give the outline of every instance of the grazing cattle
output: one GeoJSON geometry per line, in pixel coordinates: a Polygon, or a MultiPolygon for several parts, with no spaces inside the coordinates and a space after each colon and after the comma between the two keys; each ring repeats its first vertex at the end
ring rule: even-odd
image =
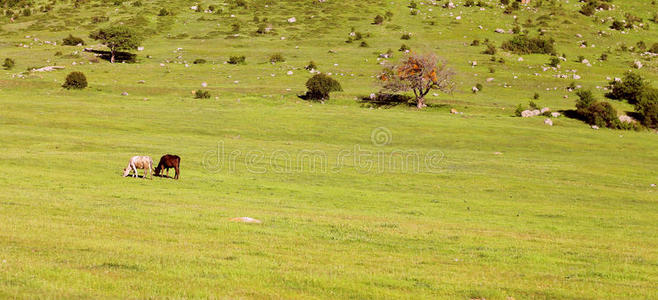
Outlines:
{"type": "Polygon", "coordinates": [[[176,155],[173,155],[167,154],[163,156],[162,156],[157,167],[155,169],[155,175],[158,176],[162,176],[161,173],[162,172],[166,169],[167,175],[166,175],[168,178],[168,172],[170,168],[174,168],[175,172],[175,176],[174,179],[179,179],[180,170],[179,169],[180,161],[180,157],[176,155]]]}
{"type": "Polygon", "coordinates": [[[138,177],[138,173],[137,169],[144,169],[144,178],[152,174],[153,164],[153,160],[148,156],[135,156],[130,159],[128,166],[124,170],[123,177],[127,177],[132,171],[134,172],[133,177],[138,177]]]}

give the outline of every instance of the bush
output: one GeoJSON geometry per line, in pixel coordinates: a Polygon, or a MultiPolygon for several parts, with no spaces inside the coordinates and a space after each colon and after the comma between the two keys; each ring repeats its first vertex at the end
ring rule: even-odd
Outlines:
{"type": "Polygon", "coordinates": [[[312,77],[306,82],[306,86],[308,90],[305,95],[305,99],[316,100],[325,100],[329,99],[329,93],[337,91],[342,91],[342,88],[339,82],[328,76],[324,74],[317,74],[312,77]]]}
{"type": "Polygon", "coordinates": [[[584,15],[587,16],[591,16],[595,14],[597,6],[596,8],[596,4],[597,5],[594,1],[590,1],[582,6],[579,12],[584,15]]]}
{"type": "Polygon", "coordinates": [[[193,62],[193,64],[205,64],[207,61],[205,59],[199,58],[200,59],[195,59],[193,62]]]}
{"type": "Polygon", "coordinates": [[[5,58],[3,65],[2,65],[5,70],[9,70],[13,68],[15,65],[15,61],[13,59],[9,58],[5,58]]]}
{"type": "Polygon", "coordinates": [[[409,40],[411,39],[411,35],[408,33],[406,33],[402,35],[401,38],[403,40],[409,40]]]}
{"type": "Polygon", "coordinates": [[[158,16],[171,16],[173,15],[173,11],[170,10],[166,8],[161,8],[158,14],[158,16]]]}
{"type": "Polygon", "coordinates": [[[246,64],[246,57],[244,56],[231,56],[227,62],[227,63],[232,64],[246,64]]]}
{"type": "Polygon", "coordinates": [[[380,16],[382,15],[378,15],[374,18],[373,23],[373,24],[377,25],[381,25],[384,21],[384,17],[380,16]]]}
{"type": "Polygon", "coordinates": [[[63,45],[71,46],[75,46],[79,44],[84,45],[84,42],[82,38],[72,36],[70,33],[69,36],[63,39],[63,45]]]}
{"type": "Polygon", "coordinates": [[[511,52],[518,54],[550,54],[555,55],[554,42],[553,38],[547,39],[542,39],[541,37],[531,38],[525,35],[519,35],[521,36],[516,36],[502,44],[502,48],[511,52]]]}
{"type": "Polygon", "coordinates": [[[534,99],[536,100],[540,98],[540,96],[536,91],[533,96],[533,100],[534,99]]]}
{"type": "Polygon", "coordinates": [[[366,41],[362,41],[359,46],[365,48],[369,47],[368,43],[366,41]]]}
{"type": "Polygon", "coordinates": [[[479,90],[477,91],[482,91],[483,87],[484,86],[480,83],[478,83],[474,86],[479,90]]]}
{"type": "Polygon", "coordinates": [[[198,89],[200,90],[195,91],[194,96],[195,99],[206,99],[210,98],[210,94],[209,91],[202,90],[198,89]]]}
{"type": "Polygon", "coordinates": [[[628,72],[621,81],[614,81],[610,82],[611,86],[611,92],[607,93],[606,97],[619,100],[624,99],[628,100],[628,102],[632,104],[636,103],[643,92],[648,88],[648,84],[640,75],[630,72],[628,72]]]}
{"type": "Polygon", "coordinates": [[[602,53],[599,59],[602,61],[607,61],[608,57],[608,54],[604,53],[602,53]]]}
{"type": "Polygon", "coordinates": [[[657,54],[658,54],[658,43],[654,43],[650,49],[649,48],[649,52],[651,52],[657,54]]]}
{"type": "Polygon", "coordinates": [[[305,69],[310,71],[311,70],[317,69],[317,66],[315,62],[314,61],[310,61],[308,65],[304,67],[306,68],[305,69]]]}
{"type": "Polygon", "coordinates": [[[406,51],[410,51],[410,49],[406,44],[402,44],[398,51],[404,52],[406,51]]]}
{"type": "Polygon", "coordinates": [[[269,58],[269,61],[270,63],[285,62],[285,59],[281,53],[274,53],[276,54],[272,54],[269,58]]]}
{"type": "Polygon", "coordinates": [[[635,105],[635,110],[641,117],[641,121],[643,125],[652,128],[658,128],[658,89],[651,88],[644,91],[640,97],[639,101],[635,105]]]}
{"type": "Polygon", "coordinates": [[[487,44],[487,48],[482,52],[483,54],[494,55],[496,54],[497,50],[495,46],[490,44],[487,44]]]}
{"type": "Polygon", "coordinates": [[[580,117],[590,125],[595,125],[599,127],[620,128],[621,125],[617,115],[617,111],[607,102],[597,102],[590,90],[579,90],[577,94],[579,98],[576,103],[577,112],[580,117]]]}
{"type": "Polygon", "coordinates": [[[62,87],[68,89],[83,89],[87,87],[87,80],[85,75],[81,72],[72,72],[68,74],[62,87]]]}
{"type": "Polygon", "coordinates": [[[618,20],[614,20],[610,28],[614,30],[623,30],[624,28],[624,24],[623,22],[618,20]]]}
{"type": "Polygon", "coordinates": [[[480,45],[480,41],[476,39],[472,41],[471,46],[478,46],[480,45]]]}
{"type": "Polygon", "coordinates": [[[551,57],[549,64],[549,66],[553,67],[557,67],[559,65],[560,61],[561,60],[557,57],[553,56],[554,57],[551,57]]]}

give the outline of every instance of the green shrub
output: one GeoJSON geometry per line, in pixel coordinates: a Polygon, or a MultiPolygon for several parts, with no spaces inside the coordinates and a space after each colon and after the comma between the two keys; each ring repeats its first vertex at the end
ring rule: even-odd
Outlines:
{"type": "Polygon", "coordinates": [[[285,59],[281,53],[274,53],[276,54],[272,54],[269,58],[269,61],[270,63],[285,62],[285,59]]]}
{"type": "Polygon", "coordinates": [[[86,76],[81,72],[79,72],[75,71],[77,72],[72,72],[68,74],[62,87],[68,89],[83,89],[87,87],[87,81],[86,76]]]}
{"type": "Polygon", "coordinates": [[[595,125],[599,127],[617,128],[621,128],[621,125],[617,115],[617,112],[611,104],[607,102],[598,102],[594,97],[591,91],[587,90],[579,90],[577,94],[579,98],[576,103],[577,112],[580,117],[590,125],[595,125]]]}
{"type": "Polygon", "coordinates": [[[209,91],[198,89],[200,90],[195,91],[194,96],[195,99],[206,99],[210,98],[211,95],[210,95],[209,91]]]}
{"type": "Polygon", "coordinates": [[[476,39],[475,40],[474,39],[470,45],[473,46],[478,46],[480,45],[480,41],[476,39]]]}
{"type": "Polygon", "coordinates": [[[542,39],[541,37],[531,38],[525,35],[519,35],[521,36],[516,36],[511,39],[507,41],[503,42],[502,47],[504,49],[517,54],[550,54],[555,55],[554,42],[555,42],[552,38],[548,39],[542,39]]]}
{"type": "Polygon", "coordinates": [[[533,100],[534,99],[536,100],[540,98],[540,96],[536,91],[533,96],[533,100]]]}
{"type": "Polygon", "coordinates": [[[616,30],[620,30],[620,31],[624,29],[624,24],[623,22],[618,20],[614,20],[610,27],[611,29],[616,30]]]}
{"type": "Polygon", "coordinates": [[[608,54],[604,53],[602,53],[600,57],[600,60],[603,61],[607,61],[608,57],[608,54]]]}
{"type": "Polygon", "coordinates": [[[79,44],[84,45],[84,42],[82,38],[72,36],[70,33],[69,36],[63,39],[63,45],[72,46],[76,46],[79,44]]]}
{"type": "Polygon", "coordinates": [[[244,56],[231,56],[227,62],[227,63],[232,64],[246,64],[246,57],[244,56]]]}
{"type": "Polygon", "coordinates": [[[139,7],[143,6],[143,3],[139,0],[135,1],[131,4],[135,7],[139,7]]]}
{"type": "Polygon", "coordinates": [[[311,70],[317,69],[317,66],[315,62],[314,61],[310,61],[308,65],[304,67],[305,69],[310,71],[311,70]]]}
{"type": "Polygon", "coordinates": [[[373,24],[377,25],[381,25],[384,21],[384,17],[380,16],[382,15],[378,15],[374,18],[373,23],[373,24]]]}
{"type": "Polygon", "coordinates": [[[474,86],[479,90],[477,91],[482,91],[483,87],[484,86],[480,83],[478,83],[474,86]]]}
{"type": "Polygon", "coordinates": [[[15,61],[13,59],[9,58],[5,58],[3,65],[2,65],[5,70],[9,70],[13,68],[15,65],[15,61]]]}
{"type": "Polygon", "coordinates": [[[196,58],[193,62],[193,64],[205,64],[207,61],[205,59],[199,58],[197,60],[196,58]]]}
{"type": "Polygon", "coordinates": [[[644,80],[645,79],[636,73],[628,72],[621,81],[614,81],[610,82],[611,86],[611,91],[605,95],[606,97],[619,100],[625,99],[632,104],[636,103],[639,99],[640,95],[648,88],[648,83],[644,80]]]}
{"type": "Polygon", "coordinates": [[[649,88],[644,91],[640,97],[639,101],[635,105],[635,110],[641,117],[641,121],[643,125],[652,128],[658,128],[658,89],[649,88]]]}
{"type": "Polygon", "coordinates": [[[404,52],[406,51],[410,51],[410,49],[406,44],[402,44],[398,51],[404,52]]]}
{"type": "Polygon", "coordinates": [[[649,48],[649,52],[651,52],[657,54],[658,54],[658,43],[654,43],[650,49],[649,48]]]}
{"type": "Polygon", "coordinates": [[[369,47],[368,43],[366,41],[362,41],[359,46],[365,48],[369,47]]]}
{"type": "Polygon", "coordinates": [[[161,8],[158,14],[158,16],[170,16],[174,15],[173,11],[169,9],[165,8],[161,8]]]}
{"type": "Polygon", "coordinates": [[[497,50],[495,46],[491,44],[487,44],[487,48],[482,52],[483,54],[494,55],[496,54],[497,50]]]}
{"type": "Polygon", "coordinates": [[[557,57],[553,56],[554,57],[551,57],[549,64],[552,67],[557,67],[559,65],[560,61],[561,60],[557,57]]]}
{"type": "Polygon", "coordinates": [[[342,88],[339,82],[332,78],[324,74],[316,74],[308,80],[305,84],[308,90],[305,95],[305,99],[314,100],[325,100],[329,99],[329,93],[337,91],[342,91],[342,88]]]}
{"type": "Polygon", "coordinates": [[[402,35],[401,38],[403,40],[409,40],[411,39],[411,35],[408,33],[406,33],[402,35]]]}

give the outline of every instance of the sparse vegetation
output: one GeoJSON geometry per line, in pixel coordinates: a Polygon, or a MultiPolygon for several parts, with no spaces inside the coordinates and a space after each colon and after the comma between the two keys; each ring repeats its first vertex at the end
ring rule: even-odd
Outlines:
{"type": "Polygon", "coordinates": [[[235,64],[233,65],[240,64],[246,64],[246,57],[244,56],[231,56],[227,62],[229,64],[235,64]]]}
{"type": "Polygon", "coordinates": [[[8,70],[12,69],[15,65],[15,61],[11,58],[5,58],[5,59],[2,66],[5,70],[8,70]]]}
{"type": "Polygon", "coordinates": [[[84,45],[84,42],[82,38],[72,36],[70,33],[68,37],[64,38],[62,44],[64,45],[73,46],[80,45],[84,45]]]}
{"type": "Polygon", "coordinates": [[[540,37],[532,38],[525,35],[519,35],[503,43],[501,48],[508,51],[518,54],[547,54],[556,55],[556,52],[554,46],[555,41],[552,39],[544,39],[540,37]]]}
{"type": "Polygon", "coordinates": [[[211,97],[210,92],[206,90],[202,90],[200,89],[196,91],[195,90],[194,97],[196,99],[207,99],[211,97]]]}

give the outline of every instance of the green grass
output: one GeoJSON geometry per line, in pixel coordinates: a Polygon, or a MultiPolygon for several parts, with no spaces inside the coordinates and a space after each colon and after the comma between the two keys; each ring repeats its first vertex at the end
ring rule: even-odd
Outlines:
{"type": "MultiPolygon", "coordinates": [[[[564,89],[571,81],[540,70],[550,59],[545,55],[518,56],[498,51],[507,62],[503,65],[491,63],[480,47],[463,46],[476,38],[500,43],[512,36],[492,33],[495,28],[511,28],[512,16],[502,15],[502,9],[459,8],[452,10],[423,6],[418,16],[409,15],[405,2],[362,1],[357,3],[284,1],[232,10],[221,15],[202,15],[187,9],[189,3],[174,3],[180,13],[173,17],[156,17],[161,4],[147,0],[139,10],[125,2],[116,15],[108,12],[116,7],[85,4],[76,18],[86,29],[64,24],[65,15],[52,14],[18,18],[14,24],[3,18],[0,58],[14,57],[16,69],[0,72],[0,151],[3,165],[0,186],[0,298],[373,298],[602,299],[657,298],[658,267],[657,204],[656,133],[647,131],[593,130],[579,120],[556,118],[554,127],[543,126],[543,118],[512,118],[515,105],[528,102],[536,91],[541,96],[538,102],[555,110],[573,109],[575,96],[564,89]],[[379,90],[372,77],[379,69],[376,53],[395,50],[404,42],[413,49],[431,50],[444,57],[457,72],[458,91],[451,95],[431,96],[429,109],[419,111],[409,107],[367,109],[353,99],[379,90]],[[142,10],[150,28],[165,28],[146,40],[137,64],[70,64],[90,59],[89,52],[76,59],[54,57],[56,50],[69,55],[81,47],[40,45],[32,39],[59,41],[70,33],[84,37],[96,26],[87,24],[92,15],[107,13],[112,21],[130,17],[142,10]],[[151,155],[156,161],[165,153],[181,155],[181,180],[123,178],[120,173],[132,155],[151,155]],[[323,104],[298,99],[310,74],[302,69],[311,59],[341,82],[344,91],[323,104]],[[396,153],[438,154],[435,164],[420,163],[420,168],[367,164],[396,153]],[[67,73],[75,70],[85,72],[90,87],[80,92],[60,88],[67,73]],[[254,37],[253,14],[271,19],[276,34],[254,37]],[[67,70],[13,77],[30,66],[65,65],[67,70]],[[370,35],[367,48],[345,43],[351,28],[370,35]],[[382,127],[391,132],[389,145],[372,145],[372,131],[382,127]],[[326,170],[316,167],[304,155],[312,150],[327,158],[326,170]],[[233,19],[241,19],[244,37],[227,39],[233,19]],[[392,10],[395,17],[381,26],[369,25],[375,15],[392,10]],[[68,31],[27,30],[35,21],[47,21],[43,27],[68,26],[68,31]],[[194,99],[192,93],[206,81],[211,99],[194,99]],[[232,223],[229,218],[246,216],[261,219],[263,224],[232,223]],[[232,55],[246,55],[247,65],[222,64],[232,55]],[[287,61],[270,65],[268,56],[281,52],[287,61]],[[361,160],[339,158],[360,148],[361,160]],[[472,94],[469,88],[479,82],[485,86],[481,93],[472,94]],[[223,32],[215,38],[193,39],[217,30],[223,32]],[[413,32],[412,40],[399,40],[402,32],[413,32]],[[208,64],[192,65],[196,58],[206,59],[208,64]],[[225,155],[217,165],[218,146],[225,155]],[[292,15],[299,20],[292,25],[285,21],[292,15]],[[31,49],[14,46],[32,41],[31,49]],[[189,38],[167,39],[184,32],[189,38]],[[424,14],[437,23],[428,26],[424,14]],[[448,114],[451,107],[465,113],[448,114]],[[477,60],[475,69],[467,62],[477,60]]],[[[600,30],[611,31],[576,12],[580,4],[570,0],[563,15],[553,16],[547,36],[556,37],[558,53],[569,56],[561,70],[576,69],[583,79],[576,81],[603,99],[606,76],[620,77],[640,54],[614,51],[622,40],[629,46],[640,40],[653,44],[658,25],[606,38],[595,34],[600,30]],[[610,46],[610,61],[587,67],[573,61],[580,54],[593,61],[610,46]],[[583,39],[597,47],[581,49],[576,42],[583,39]]],[[[646,19],[654,7],[647,1],[615,1],[618,10],[597,13],[598,18],[632,11],[646,19]]],[[[652,83],[658,78],[655,58],[638,71],[652,83]]],[[[547,7],[518,13],[521,22],[550,12],[547,7]]],[[[629,104],[611,101],[621,111],[633,110],[629,104]]]]}

